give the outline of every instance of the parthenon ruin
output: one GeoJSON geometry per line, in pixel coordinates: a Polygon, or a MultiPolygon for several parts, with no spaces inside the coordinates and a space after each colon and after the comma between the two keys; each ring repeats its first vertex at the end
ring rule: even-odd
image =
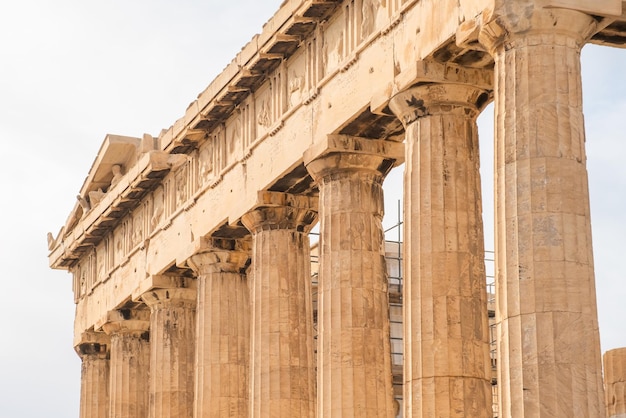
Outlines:
{"type": "Polygon", "coordinates": [[[473,417],[626,417],[626,357],[622,349],[605,354],[607,381],[603,381],[593,262],[579,52],[586,43],[626,48],[626,0],[285,0],[278,11],[173,125],[152,137],[107,136],[77,197],[75,208],[57,236],[48,235],[50,267],[71,272],[76,306],[74,347],[82,360],[80,418],[249,417],[473,417]],[[487,302],[477,117],[491,101],[495,103],[495,303],[487,302]],[[385,175],[404,162],[403,244],[398,243],[401,281],[392,283],[382,223],[385,175]],[[317,224],[320,241],[312,246],[308,234],[317,224]],[[494,327],[495,357],[490,352],[490,321],[494,327]]]}

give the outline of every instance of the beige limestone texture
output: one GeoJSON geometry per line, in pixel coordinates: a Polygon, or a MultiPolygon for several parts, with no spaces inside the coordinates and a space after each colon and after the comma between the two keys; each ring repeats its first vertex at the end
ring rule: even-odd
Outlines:
{"type": "Polygon", "coordinates": [[[320,250],[318,318],[318,393],[317,412],[319,417],[393,417],[393,398],[392,394],[388,289],[382,224],[383,206],[382,181],[394,162],[394,152],[385,153],[385,147],[395,151],[401,144],[386,144],[382,141],[345,137],[328,139],[334,141],[330,151],[321,155],[305,155],[307,169],[318,184],[320,192],[320,250]]]}
{"type": "Polygon", "coordinates": [[[148,416],[150,363],[150,355],[149,330],[150,325],[148,312],[128,311],[124,312],[116,311],[111,313],[111,320],[104,325],[103,329],[111,338],[110,359],[109,418],[143,418],[148,416]]]}
{"type": "Polygon", "coordinates": [[[198,276],[198,288],[196,336],[196,353],[194,418],[216,418],[228,416],[239,417],[247,417],[249,408],[250,316],[248,279],[243,271],[249,258],[249,244],[235,240],[223,239],[203,240],[195,255],[190,258],[189,263],[198,276]]]}
{"type": "MultiPolygon", "coordinates": [[[[390,98],[423,83],[464,84],[495,93],[498,148],[498,301],[501,416],[602,416],[599,354],[580,95],[579,52],[585,41],[623,47],[626,40],[626,3],[620,0],[286,0],[263,28],[172,125],[155,137],[136,138],[107,135],[67,220],[56,237],[49,233],[50,266],[71,271],[76,308],[74,344],[89,343],[82,335],[103,328],[111,332],[109,400],[114,407],[131,402],[144,412],[144,395],[122,393],[120,371],[167,372],[166,364],[148,370],[142,361],[130,368],[129,357],[143,359],[147,344],[139,335],[115,326],[109,312],[149,311],[140,295],[167,286],[163,277],[197,275],[198,286],[195,349],[194,417],[249,416],[250,391],[266,390],[249,382],[251,304],[246,270],[265,269],[260,263],[249,269],[250,237],[241,224],[242,217],[259,208],[259,190],[314,196],[319,190],[322,231],[320,278],[320,352],[318,367],[317,416],[392,416],[396,405],[391,402],[386,283],[382,258],[382,177],[405,158],[401,141],[419,138],[420,144],[410,143],[408,160],[462,163],[428,148],[461,127],[459,107],[468,110],[465,136],[475,150],[474,112],[466,99],[437,107],[406,103],[419,110],[398,120],[388,108],[390,98]]],[[[480,234],[472,170],[465,176],[455,172],[457,197],[467,188],[467,201],[443,195],[444,209],[414,213],[418,203],[411,202],[409,225],[420,221],[432,228],[432,241],[455,236],[445,225],[457,225],[459,234],[480,234]]],[[[454,322],[461,299],[469,305],[475,334],[468,339],[481,346],[484,331],[477,297],[451,286],[445,302],[421,307],[412,300],[409,311],[432,318],[433,332],[467,335],[468,328],[454,322]]],[[[83,357],[82,397],[94,396],[84,416],[99,416],[105,391],[94,383],[104,378],[105,358],[83,357]]],[[[480,244],[470,250],[447,248],[445,264],[430,260],[431,271],[454,277],[457,257],[467,256],[467,276],[474,280],[479,274],[480,244]]],[[[422,397],[440,411],[465,409],[468,387],[462,384],[422,397]]],[[[482,347],[446,364],[460,373],[443,378],[485,383],[478,366],[482,347]]],[[[444,359],[427,365],[415,359],[429,356],[427,344],[424,354],[407,351],[407,370],[445,369],[444,359]]],[[[404,258],[422,257],[426,267],[429,248],[416,247],[411,231],[404,258]]],[[[426,183],[427,167],[418,173],[412,167],[407,188],[426,183]]],[[[450,102],[450,86],[429,91],[450,102]]],[[[412,347],[429,336],[416,331],[407,342],[412,347]]],[[[445,340],[450,353],[458,352],[459,339],[445,340]]],[[[434,188],[440,186],[441,174],[431,168],[434,188]]],[[[287,364],[282,355],[262,365],[287,364]]],[[[411,313],[406,329],[417,330],[411,313]]],[[[151,330],[159,340],[159,322],[151,330]]],[[[283,233],[264,230],[259,236],[283,233]]],[[[474,407],[481,412],[483,395],[474,407]]],[[[309,392],[291,398],[309,399],[309,392]]]]}
{"type": "Polygon", "coordinates": [[[109,418],[109,358],[108,347],[110,344],[110,339],[102,333],[85,333],[82,337],[82,342],[75,348],[82,361],[81,372],[80,411],[79,418],[109,418]]]}
{"type": "Polygon", "coordinates": [[[594,277],[580,69],[580,51],[594,26],[594,18],[576,11],[528,7],[522,19],[508,10],[494,23],[485,27],[482,39],[495,57],[496,166],[496,258],[498,377],[500,412],[502,417],[604,417],[599,337],[594,277]]]}
{"type": "Polygon", "coordinates": [[[252,264],[250,268],[252,317],[251,324],[250,407],[250,417],[292,417],[315,418],[316,379],[313,349],[313,318],[311,294],[310,245],[308,234],[317,219],[318,199],[273,192],[260,193],[259,207],[242,217],[243,224],[251,231],[253,238],[252,264]]]}
{"type": "Polygon", "coordinates": [[[491,378],[485,277],[478,139],[476,120],[481,107],[487,102],[488,92],[469,85],[429,83],[400,93],[391,99],[391,107],[405,123],[406,134],[405,197],[405,217],[404,336],[404,417],[492,417],[491,378]]]}
{"type": "Polygon", "coordinates": [[[626,348],[617,348],[606,352],[603,357],[604,369],[604,383],[606,394],[606,410],[608,418],[622,418],[626,417],[626,348]]]}
{"type": "Polygon", "coordinates": [[[163,289],[154,289],[142,295],[142,299],[150,308],[150,363],[149,418],[191,417],[193,413],[195,354],[195,309],[197,297],[195,289],[185,288],[167,288],[163,289]]]}

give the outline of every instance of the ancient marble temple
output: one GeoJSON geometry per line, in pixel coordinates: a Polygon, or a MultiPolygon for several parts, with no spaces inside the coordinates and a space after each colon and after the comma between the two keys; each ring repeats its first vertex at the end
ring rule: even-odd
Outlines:
{"type": "Polygon", "coordinates": [[[82,360],[80,418],[190,417],[493,417],[606,417],[626,417],[624,353],[607,353],[606,396],[603,381],[595,291],[581,87],[580,50],[587,42],[622,48],[626,45],[626,1],[612,0],[286,0],[267,24],[167,130],[138,138],[108,134],[77,197],[76,205],[58,236],[49,235],[50,267],[71,272],[76,306],[74,347],[82,360]],[[477,117],[492,100],[495,104],[496,284],[494,312],[497,370],[493,375],[485,274],[477,117]],[[404,162],[403,286],[391,290],[382,225],[385,175],[404,162]],[[309,232],[319,224],[319,244],[312,250],[309,232]],[[403,355],[391,354],[399,335],[403,355]]]}

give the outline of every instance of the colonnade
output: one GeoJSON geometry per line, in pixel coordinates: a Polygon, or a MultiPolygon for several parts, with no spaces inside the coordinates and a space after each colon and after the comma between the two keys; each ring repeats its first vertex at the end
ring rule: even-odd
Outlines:
{"type": "Polygon", "coordinates": [[[196,285],[153,289],[142,295],[143,309],[112,312],[101,333],[87,333],[77,349],[82,358],[81,417],[388,417],[395,417],[392,391],[387,284],[384,250],[382,181],[397,161],[405,159],[404,417],[492,417],[491,382],[476,118],[494,93],[496,111],[496,266],[499,411],[502,417],[600,417],[605,415],[593,268],[580,75],[580,51],[595,22],[590,16],[568,9],[537,9],[528,20],[495,21],[482,27],[478,38],[495,59],[494,87],[475,81],[486,77],[471,69],[460,69],[454,77],[434,71],[390,99],[389,107],[405,126],[405,144],[378,139],[329,134],[305,153],[303,160],[320,193],[315,197],[260,191],[257,205],[240,219],[251,235],[246,238],[208,237],[187,263],[197,276],[196,285]],[[314,344],[308,232],[320,217],[318,339],[314,344]]]}

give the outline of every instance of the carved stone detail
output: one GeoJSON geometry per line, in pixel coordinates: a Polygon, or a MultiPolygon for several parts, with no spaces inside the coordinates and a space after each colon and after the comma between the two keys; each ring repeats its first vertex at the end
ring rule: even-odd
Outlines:
{"type": "Polygon", "coordinates": [[[289,104],[290,108],[294,106],[301,101],[302,94],[304,86],[304,77],[300,76],[294,71],[293,71],[290,78],[289,85],[289,104]]]}
{"type": "Polygon", "coordinates": [[[383,200],[382,181],[394,162],[393,156],[402,151],[402,145],[351,137],[329,136],[323,153],[313,148],[305,153],[306,168],[320,186],[320,254],[318,304],[318,344],[317,365],[318,381],[317,416],[352,416],[389,417],[393,407],[386,265],[384,257],[384,238],[382,226],[383,200]],[[354,350],[350,347],[367,347],[367,350],[354,350]]]}
{"type": "Polygon", "coordinates": [[[373,31],[376,25],[377,14],[380,7],[380,0],[363,0],[362,12],[361,35],[362,39],[367,38],[373,31]]]}
{"type": "Polygon", "coordinates": [[[118,164],[114,164],[111,169],[111,171],[113,175],[110,185],[109,190],[113,189],[121,180],[123,177],[123,170],[122,166],[118,164]]]}
{"type": "Polygon", "coordinates": [[[253,240],[250,293],[253,312],[252,330],[250,376],[251,398],[250,416],[259,418],[269,416],[290,418],[297,410],[300,417],[315,417],[315,368],[313,352],[313,320],[310,279],[310,246],[308,233],[316,220],[317,199],[272,192],[259,192],[258,208],[242,216],[242,223],[252,232],[253,240]],[[275,345],[278,340],[282,348],[278,352],[275,345]]]}
{"type": "Polygon", "coordinates": [[[109,358],[108,347],[110,344],[110,339],[104,333],[93,333],[91,332],[82,334],[80,343],[74,348],[82,360],[81,369],[80,418],[109,418],[109,358]]]}
{"type": "Polygon", "coordinates": [[[248,244],[243,241],[217,238],[202,240],[195,255],[188,260],[188,265],[198,274],[198,293],[197,308],[195,398],[194,403],[195,417],[248,416],[249,407],[248,384],[250,353],[250,324],[249,291],[246,277],[243,271],[249,258],[248,244]]]}
{"type": "Polygon", "coordinates": [[[199,154],[199,184],[205,184],[206,180],[212,176],[214,172],[214,141],[209,139],[200,149],[199,154]]]}
{"type": "Polygon", "coordinates": [[[605,414],[594,275],[581,84],[580,50],[597,25],[593,17],[574,10],[543,8],[526,2],[522,16],[517,16],[516,2],[506,2],[500,16],[483,27],[479,38],[495,58],[495,103],[497,111],[495,139],[496,171],[496,254],[498,393],[501,415],[508,416],[568,417],[579,415],[599,417],[605,414]]]}
{"type": "Polygon", "coordinates": [[[149,381],[146,377],[150,371],[149,363],[150,357],[149,337],[148,336],[149,324],[147,312],[135,311],[115,311],[110,313],[108,322],[102,326],[111,339],[110,358],[110,370],[109,411],[111,416],[129,418],[142,418],[148,416],[149,390],[149,381]]]}
{"type": "Polygon", "coordinates": [[[175,181],[176,187],[175,198],[176,210],[182,207],[189,197],[189,170],[187,164],[178,170],[175,174],[175,181]]]}
{"type": "Polygon", "coordinates": [[[259,111],[257,119],[257,123],[265,128],[269,128],[271,125],[270,106],[268,100],[262,100],[261,102],[259,111]]]}
{"type": "Polygon", "coordinates": [[[488,317],[485,284],[484,250],[481,206],[478,141],[476,119],[488,93],[473,86],[454,84],[425,84],[400,93],[391,99],[390,107],[404,121],[406,146],[405,185],[405,268],[403,302],[405,327],[404,344],[404,417],[492,417],[491,368],[489,349],[488,317]]]}
{"type": "Polygon", "coordinates": [[[193,415],[195,351],[195,322],[196,290],[187,288],[167,288],[163,289],[154,289],[143,294],[142,299],[150,308],[151,312],[150,321],[150,373],[149,416],[156,418],[168,418],[179,415],[189,417],[193,415]]]}

